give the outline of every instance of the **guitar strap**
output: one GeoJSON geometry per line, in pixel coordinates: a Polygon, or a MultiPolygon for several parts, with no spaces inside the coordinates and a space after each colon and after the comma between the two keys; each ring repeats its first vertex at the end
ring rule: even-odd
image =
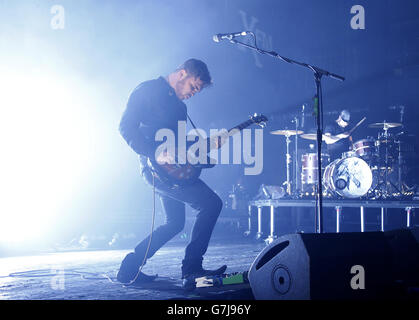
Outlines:
{"type": "MultiPolygon", "coordinates": [[[[187,112],[187,117],[191,123],[192,125],[199,137],[205,140],[201,135],[190,117],[188,113],[187,112]]],[[[206,138],[207,142],[207,147],[208,149],[206,150],[210,150],[211,149],[210,138],[206,138]]]]}
{"type": "Polygon", "coordinates": [[[190,117],[188,113],[187,112],[187,117],[191,123],[193,127],[197,133],[201,138],[203,138],[200,134],[194,123],[190,117]]]}

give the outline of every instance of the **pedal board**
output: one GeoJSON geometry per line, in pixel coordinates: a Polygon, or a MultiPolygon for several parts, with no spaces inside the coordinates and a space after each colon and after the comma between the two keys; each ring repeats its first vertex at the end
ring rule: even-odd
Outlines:
{"type": "Polygon", "coordinates": [[[216,276],[207,276],[195,278],[195,289],[199,292],[217,292],[231,290],[237,290],[246,289],[250,288],[250,284],[248,278],[248,270],[243,272],[236,272],[228,274],[224,274],[216,276]]]}

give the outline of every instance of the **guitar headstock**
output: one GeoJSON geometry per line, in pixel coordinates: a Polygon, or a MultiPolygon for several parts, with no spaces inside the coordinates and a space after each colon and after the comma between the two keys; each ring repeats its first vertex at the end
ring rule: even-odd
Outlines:
{"type": "Polygon", "coordinates": [[[250,115],[250,119],[256,124],[263,128],[266,127],[266,122],[268,121],[267,117],[262,114],[253,113],[255,114],[251,116],[250,115]]]}

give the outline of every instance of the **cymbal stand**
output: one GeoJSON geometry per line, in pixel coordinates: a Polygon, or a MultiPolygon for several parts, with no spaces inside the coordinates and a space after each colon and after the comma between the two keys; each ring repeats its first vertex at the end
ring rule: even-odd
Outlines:
{"type": "Polygon", "coordinates": [[[401,194],[401,196],[403,192],[402,177],[402,165],[403,163],[401,149],[401,141],[399,140],[397,141],[398,151],[398,187],[401,194]]]}
{"type": "MultiPolygon", "coordinates": [[[[397,142],[398,148],[398,186],[400,193],[400,195],[403,195],[403,191],[402,174],[402,168],[403,162],[401,148],[402,142],[401,144],[400,137],[399,137],[397,142]]],[[[402,125],[403,127],[404,114],[405,110],[405,106],[403,105],[402,104],[399,108],[400,116],[400,122],[402,125]]]]}
{"type": "Polygon", "coordinates": [[[295,181],[294,188],[294,196],[298,196],[300,190],[299,179],[299,166],[298,147],[298,135],[299,125],[299,121],[298,117],[295,117],[294,119],[295,125],[295,129],[297,134],[295,136],[295,145],[294,164],[294,177],[295,181]]]}
{"type": "MultiPolygon", "coordinates": [[[[391,191],[389,188],[390,184],[397,192],[401,193],[400,183],[400,163],[401,159],[400,150],[399,153],[399,188],[392,183],[392,181],[389,181],[388,173],[389,169],[389,156],[388,152],[389,139],[388,128],[385,124],[383,127],[384,133],[383,135],[385,143],[384,172],[384,179],[382,179],[380,174],[381,168],[381,161],[378,161],[378,172],[379,180],[377,185],[374,189],[374,191],[379,190],[382,192],[381,197],[387,198],[392,196],[391,191]],[[384,183],[384,188],[382,187],[384,183]]],[[[380,149],[381,145],[379,143],[378,148],[378,157],[380,154],[380,149]]],[[[379,142],[380,135],[378,135],[378,140],[379,142]]]]}
{"type": "MultiPolygon", "coordinates": [[[[385,171],[385,181],[386,187],[385,189],[386,195],[391,197],[392,195],[391,191],[393,191],[388,187],[393,187],[395,191],[401,195],[401,191],[402,189],[400,186],[401,181],[399,179],[398,182],[399,186],[396,186],[391,180],[390,181],[388,176],[389,170],[389,159],[388,148],[389,142],[388,137],[389,139],[388,133],[388,129],[390,129],[386,127],[384,136],[385,136],[385,140],[387,141],[385,151],[385,166],[386,164],[385,171]]],[[[399,157],[398,162],[399,168],[399,176],[400,174],[401,162],[401,158],[400,149],[399,150],[399,157]]]]}
{"type": "Polygon", "coordinates": [[[285,137],[286,137],[286,180],[285,185],[286,183],[286,191],[288,195],[291,195],[291,187],[290,174],[290,170],[291,156],[289,152],[289,145],[291,141],[290,139],[290,135],[287,134],[285,137]]]}
{"type": "Polygon", "coordinates": [[[388,188],[388,142],[389,144],[388,137],[388,129],[385,125],[383,128],[384,132],[384,137],[386,142],[385,145],[385,193],[386,197],[389,193],[388,188]]]}

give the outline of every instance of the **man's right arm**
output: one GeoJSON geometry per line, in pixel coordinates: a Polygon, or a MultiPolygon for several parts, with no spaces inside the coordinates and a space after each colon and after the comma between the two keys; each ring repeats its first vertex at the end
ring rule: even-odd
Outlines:
{"type": "Polygon", "coordinates": [[[129,98],[126,109],[123,114],[119,126],[119,131],[121,135],[130,147],[138,154],[150,157],[154,157],[155,147],[155,141],[145,134],[145,130],[141,128],[143,121],[148,122],[148,118],[152,115],[151,110],[151,100],[149,94],[144,88],[139,88],[132,93],[129,98]]]}
{"type": "Polygon", "coordinates": [[[333,144],[337,142],[342,139],[347,138],[349,137],[349,133],[345,132],[345,133],[338,134],[336,135],[332,135],[329,133],[325,133],[323,137],[323,141],[324,140],[326,144],[333,144]]]}

